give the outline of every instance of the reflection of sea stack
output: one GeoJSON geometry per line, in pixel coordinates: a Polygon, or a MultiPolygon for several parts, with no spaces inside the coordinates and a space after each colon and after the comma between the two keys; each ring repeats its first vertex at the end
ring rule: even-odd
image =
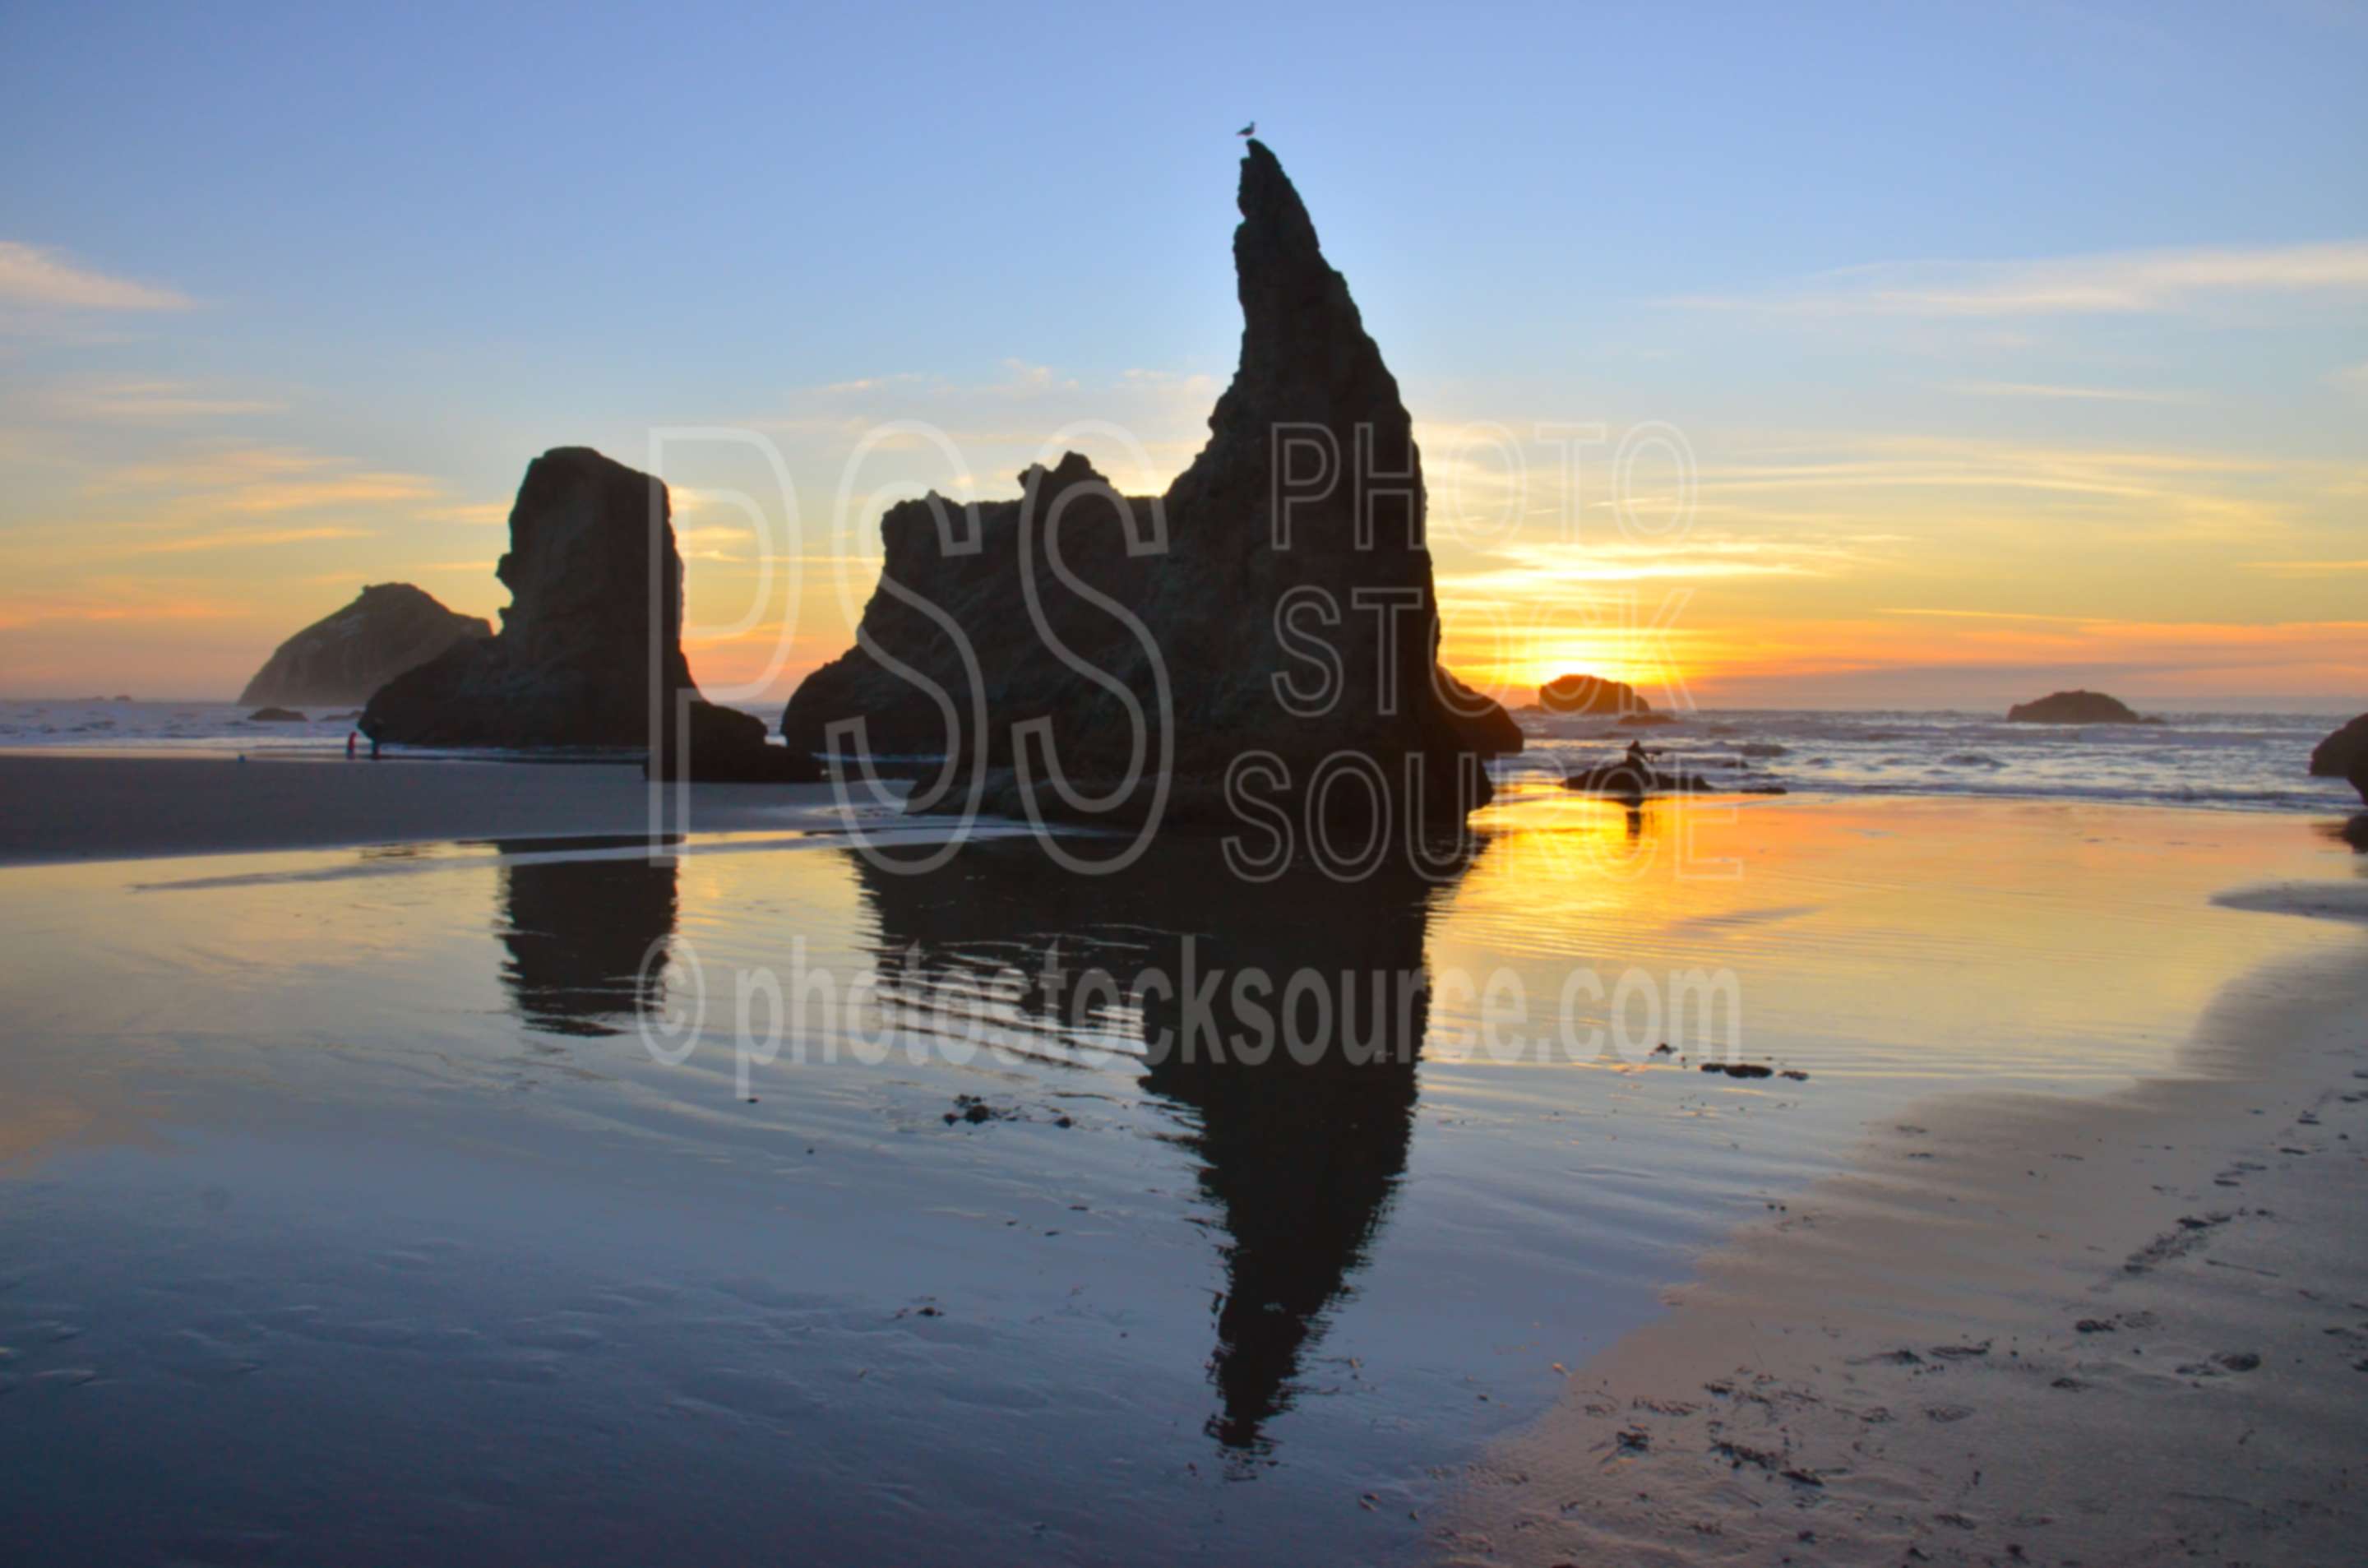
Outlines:
{"type": "MultiPolygon", "coordinates": [[[[936,872],[897,876],[858,862],[865,894],[878,914],[882,953],[917,962],[917,971],[882,967],[888,989],[934,985],[955,974],[974,984],[1009,965],[1026,976],[1027,1006],[1056,1029],[1076,1020],[1045,1017],[1045,971],[1056,957],[1069,998],[1097,968],[1124,985],[1153,966],[1173,978],[1186,972],[1180,937],[1145,934],[1193,932],[1195,971],[1229,976],[1208,999],[1215,1038],[1232,1043],[1278,1028],[1273,1051],[1256,1065],[1228,1043],[1224,1061],[1172,1048],[1148,1062],[1142,1083],[1173,1108],[1199,1166],[1199,1187],[1222,1218],[1226,1283],[1210,1372],[1220,1403],[1207,1429],[1231,1449],[1261,1448],[1266,1424],[1290,1406],[1305,1352],[1365,1259],[1406,1163],[1429,998],[1424,947],[1430,889],[1412,877],[1377,876],[1343,899],[1339,884],[1304,866],[1256,888],[1209,870],[1206,846],[1170,838],[1123,871],[1092,879],[1048,874],[1040,851],[1024,841],[976,842],[936,872]],[[1312,996],[1301,998],[1299,1038],[1325,1045],[1310,1062],[1293,1059],[1273,1017],[1276,996],[1245,998],[1229,977],[1262,971],[1278,994],[1299,974],[1321,983],[1332,1020],[1319,1032],[1312,996]]],[[[1178,1001],[1146,992],[1139,1027],[1146,1044],[1181,1039],[1190,1023],[1178,1001]]]]}
{"type": "Polygon", "coordinates": [[[514,858],[500,868],[504,923],[499,932],[508,956],[501,976],[523,1021],[537,1032],[596,1037],[623,1032],[638,1007],[656,1008],[663,1001],[656,992],[667,960],[652,949],[671,937],[676,928],[677,872],[675,862],[637,852],[598,858],[538,859],[555,853],[619,847],[615,840],[544,838],[500,842],[495,847],[514,858]]]}
{"type": "MultiPolygon", "coordinates": [[[[1127,699],[1156,727],[1163,676],[1173,717],[1173,815],[1224,815],[1214,797],[1229,764],[1248,750],[1273,753],[1303,790],[1325,758],[1343,751],[1373,760],[1403,802],[1410,761],[1424,816],[1451,820],[1489,794],[1476,757],[1520,749],[1520,733],[1497,705],[1435,676],[1439,630],[1420,464],[1408,414],[1341,276],[1326,262],[1304,206],[1269,150],[1252,140],[1242,165],[1234,248],[1244,324],[1237,374],[1212,414],[1209,443],[1164,496],[1123,502],[1079,454],[1021,475],[1022,498],[968,508],[939,496],[893,506],[882,518],[884,579],[865,610],[858,646],[807,677],[783,711],[781,732],[796,748],[825,750],[832,723],[858,720],[873,754],[957,754],[998,767],[1011,763],[1015,725],[1047,722],[1063,769],[1091,781],[1124,773],[1134,744],[1127,699]],[[1099,605],[1062,580],[1048,557],[1044,536],[1057,518],[1061,569],[1107,600],[1099,605]],[[966,654],[976,653],[986,733],[975,733],[966,654]],[[964,731],[951,737],[939,692],[951,695],[964,731]],[[1278,699],[1279,679],[1307,698],[1295,714],[1278,699]]],[[[1145,785],[1117,815],[1141,814],[1153,793],[1145,785]]]]}
{"type": "Polygon", "coordinates": [[[297,632],[279,646],[240,694],[240,706],[346,706],[362,704],[385,682],[436,657],[458,642],[490,637],[493,629],[485,619],[451,611],[426,592],[407,583],[365,585],[353,602],[297,632]]]}
{"type": "Polygon", "coordinates": [[[700,700],[680,644],[682,572],[665,484],[586,448],[547,451],[529,465],[510,516],[510,547],[496,573],[514,596],[497,636],[454,645],[435,660],[395,679],[370,698],[359,724],[366,734],[389,743],[449,746],[643,746],[648,743],[654,694],[669,730],[678,700],[689,698],[693,777],[793,780],[821,777],[811,758],[766,745],[762,722],[700,700]]]}

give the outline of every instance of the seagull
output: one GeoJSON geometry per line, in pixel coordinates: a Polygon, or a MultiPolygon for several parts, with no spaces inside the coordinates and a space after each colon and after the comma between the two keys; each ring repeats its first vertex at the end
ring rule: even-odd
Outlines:
{"type": "Polygon", "coordinates": [[[1252,120],[1247,124],[1236,132],[1236,136],[1248,137],[1254,135],[1256,129],[1256,121],[1252,120]]]}

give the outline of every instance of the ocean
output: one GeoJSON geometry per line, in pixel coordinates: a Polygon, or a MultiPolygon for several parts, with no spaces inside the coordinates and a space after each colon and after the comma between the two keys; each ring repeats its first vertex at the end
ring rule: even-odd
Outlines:
{"type": "MultiPolygon", "coordinates": [[[[2342,721],[2330,714],[2172,712],[2161,725],[2067,727],[2009,723],[1995,716],[1948,710],[1860,711],[1705,709],[1667,725],[1628,729],[1607,719],[1521,715],[1530,751],[1496,766],[1502,778],[1560,776],[1610,757],[1633,738],[1667,754],[1662,761],[1720,781],[1782,785],[1792,794],[1964,796],[2322,812],[2358,805],[2347,783],[2307,775],[2309,750],[2342,721]]],[[[309,715],[306,722],[253,722],[246,707],[222,702],[14,700],[0,702],[0,747],[169,753],[341,754],[356,716],[351,709],[309,715]]],[[[749,708],[770,723],[779,710],[749,708]]]]}

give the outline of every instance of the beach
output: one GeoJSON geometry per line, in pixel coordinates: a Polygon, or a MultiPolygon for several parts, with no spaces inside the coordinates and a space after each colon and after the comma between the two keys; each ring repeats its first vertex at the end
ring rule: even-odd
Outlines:
{"type": "Polygon", "coordinates": [[[508,1568],[522,1563],[1787,1568],[2312,1568],[2368,1559],[2368,653],[2358,418],[2368,400],[2358,7],[2100,4],[1791,16],[1732,6],[1440,9],[473,7],[453,20],[356,8],[13,7],[0,336],[0,1568],[508,1568]],[[981,105],[979,82],[1041,79],[1047,58],[1157,92],[981,105]]]}
{"type": "MultiPolygon", "coordinates": [[[[2368,1374],[2368,1264],[2354,1238],[2368,1184],[2368,971],[2357,951],[2260,968],[2223,990],[2169,1075],[2090,1101],[1980,1096],[1923,1101],[1873,1134],[1845,1169],[1778,1203],[1707,1256],[1668,1315],[1571,1371],[1571,1388],[1554,1413],[1477,1464],[1450,1526],[1455,1562],[2336,1562],[2351,1553],[2362,1529],[2360,1378],[2368,1374]]],[[[2304,900],[2257,904],[2303,912],[2304,900]]]]}
{"type": "Polygon", "coordinates": [[[1618,805],[1512,788],[1432,881],[1286,875],[1248,893],[1181,836],[1119,876],[1059,874],[1025,836],[951,845],[943,825],[860,844],[824,790],[699,790],[689,834],[651,838],[639,777],[617,767],[12,757],[0,778],[56,853],[0,872],[16,946],[0,1145],[0,1462],[42,1509],[21,1558],[505,1562],[523,1554],[903,1555],[983,1561],[1899,1561],[2153,1562],[2170,1551],[2315,1562],[2353,1537],[2359,1335],[2360,941],[2354,905],[2358,862],[2315,816],[2055,801],[1804,798],[1618,805]],[[1161,1055],[1212,983],[1217,1039],[1257,1018],[1232,979],[1322,975],[1342,1031],[1376,1048],[1363,1067],[1161,1055]],[[158,827],[87,808],[108,799],[180,801],[158,827]]]}
{"type": "Polygon", "coordinates": [[[328,757],[107,756],[0,752],[0,864],[197,855],[527,835],[647,835],[680,830],[677,801],[700,830],[798,830],[813,826],[837,801],[830,786],[757,790],[700,785],[671,797],[656,816],[638,761],[536,765],[470,760],[346,760],[328,757]]]}

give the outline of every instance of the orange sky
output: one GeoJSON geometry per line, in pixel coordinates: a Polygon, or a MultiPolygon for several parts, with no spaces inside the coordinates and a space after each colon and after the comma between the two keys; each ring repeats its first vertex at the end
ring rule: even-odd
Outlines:
{"type": "MultiPolygon", "coordinates": [[[[1659,705],[1992,706],[2066,684],[2089,683],[2142,703],[2355,709],[2368,697],[2368,623],[2353,608],[2368,570],[2352,535],[2368,473],[2361,465],[2230,454],[1915,437],[1711,436],[1695,439],[1691,485],[1679,483],[1666,450],[1621,477],[1608,452],[1572,495],[1553,449],[1480,423],[1423,427],[1448,665],[1512,703],[1565,670],[1630,679],[1659,705]]],[[[106,463],[16,432],[9,456],[45,504],[0,532],[0,684],[8,695],[231,696],[283,635],[345,602],[364,581],[415,580],[457,608],[491,615],[506,598],[491,570],[505,543],[506,500],[377,462],[208,433],[220,417],[179,411],[194,396],[161,387],[93,393],[131,458],[106,463]]],[[[807,668],[844,649],[876,566],[876,511],[903,486],[1008,494],[1007,473],[1033,455],[1011,440],[969,435],[985,477],[919,439],[891,442],[847,492],[809,478],[840,433],[751,427],[749,451],[691,452],[679,466],[712,483],[677,483],[677,525],[689,571],[689,649],[701,682],[737,701],[776,701],[807,668]]],[[[1180,384],[1131,411],[1167,425],[1135,455],[1088,431],[1076,441],[1130,488],[1155,488],[1190,456],[1205,383],[1180,384]]]]}

